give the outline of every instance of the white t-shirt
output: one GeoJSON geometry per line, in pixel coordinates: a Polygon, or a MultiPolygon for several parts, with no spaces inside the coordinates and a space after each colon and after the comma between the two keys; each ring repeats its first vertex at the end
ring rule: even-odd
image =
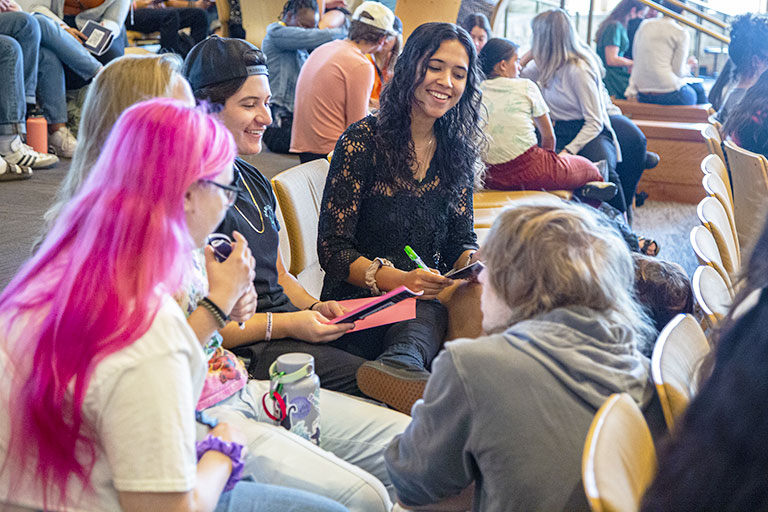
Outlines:
{"type": "Polygon", "coordinates": [[[633,65],[627,90],[626,95],[636,96],[639,92],[646,93],[667,93],[676,91],[686,84],[685,77],[689,74],[686,65],[690,43],[690,36],[687,30],[677,23],[674,19],[667,17],[644,20],[640,25],[634,37],[633,50],[633,65]]]}
{"type": "MultiPolygon", "coordinates": [[[[195,422],[194,411],[206,376],[206,365],[203,350],[180,308],[170,296],[166,296],[149,330],[133,344],[107,357],[98,364],[90,380],[83,405],[84,421],[97,430],[96,458],[90,480],[95,493],[86,493],[77,479],[70,479],[65,506],[49,504],[49,510],[73,512],[98,512],[121,511],[117,491],[144,492],[187,492],[196,484],[195,422]]],[[[18,468],[11,467],[0,475],[0,509],[4,501],[33,509],[42,509],[42,493],[33,476],[23,474],[18,479],[18,468]]],[[[0,342],[0,398],[7,401],[12,371],[7,353],[0,342]]],[[[9,417],[3,413],[0,417],[0,460],[4,460],[8,449],[9,417]]],[[[19,339],[24,334],[22,325],[10,333],[10,340],[19,339]]]]}
{"type": "Polygon", "coordinates": [[[484,162],[490,164],[498,164],[507,162],[521,155],[537,143],[533,118],[542,116],[550,112],[537,85],[529,79],[498,77],[482,82],[481,87],[483,93],[482,100],[487,110],[488,120],[486,131],[489,141],[489,148],[484,162]]]}

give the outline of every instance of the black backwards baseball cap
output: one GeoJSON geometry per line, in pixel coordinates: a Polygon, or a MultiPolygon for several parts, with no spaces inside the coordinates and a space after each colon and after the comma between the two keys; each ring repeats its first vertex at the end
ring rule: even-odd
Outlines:
{"type": "Polygon", "coordinates": [[[247,65],[246,62],[266,61],[262,53],[256,46],[242,39],[226,38],[215,36],[210,36],[194,46],[188,54],[184,62],[183,72],[194,91],[210,85],[235,79],[244,78],[254,75],[263,75],[268,76],[268,69],[265,64],[247,65]]]}

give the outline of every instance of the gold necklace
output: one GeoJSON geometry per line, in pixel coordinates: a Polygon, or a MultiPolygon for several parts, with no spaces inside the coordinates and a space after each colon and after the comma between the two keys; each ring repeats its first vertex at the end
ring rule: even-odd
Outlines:
{"type": "Polygon", "coordinates": [[[253,230],[258,234],[262,234],[265,229],[265,225],[261,209],[255,199],[250,189],[244,179],[239,175],[241,181],[245,187],[249,194],[256,209],[259,214],[262,226],[260,232],[234,203],[233,206],[238,213],[242,216],[253,230]]]}

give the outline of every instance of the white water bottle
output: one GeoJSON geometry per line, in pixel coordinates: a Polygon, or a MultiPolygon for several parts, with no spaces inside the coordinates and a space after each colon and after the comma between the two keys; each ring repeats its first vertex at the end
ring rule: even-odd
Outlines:
{"type": "Polygon", "coordinates": [[[305,353],[288,353],[278,357],[270,368],[271,383],[270,394],[273,398],[273,407],[274,419],[286,429],[319,445],[320,439],[319,377],[314,372],[314,357],[305,353]]]}

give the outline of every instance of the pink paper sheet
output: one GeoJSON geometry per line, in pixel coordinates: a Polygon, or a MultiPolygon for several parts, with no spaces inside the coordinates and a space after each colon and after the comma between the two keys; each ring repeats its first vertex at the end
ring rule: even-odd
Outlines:
{"type": "MultiPolygon", "coordinates": [[[[355,328],[346,332],[354,332],[380,326],[407,320],[414,319],[416,314],[416,298],[410,298],[399,302],[383,310],[377,312],[361,320],[355,321],[355,328]]],[[[361,298],[359,299],[354,299],[338,301],[340,305],[351,311],[352,310],[358,308],[375,299],[367,298],[361,298]]]]}

